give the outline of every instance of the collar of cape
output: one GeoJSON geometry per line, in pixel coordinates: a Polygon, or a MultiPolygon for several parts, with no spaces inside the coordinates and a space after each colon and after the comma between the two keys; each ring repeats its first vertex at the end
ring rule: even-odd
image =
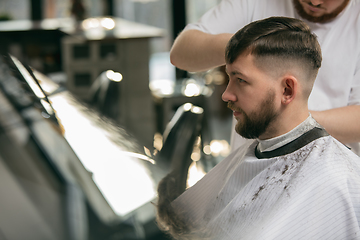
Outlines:
{"type": "Polygon", "coordinates": [[[329,135],[324,128],[314,127],[294,140],[276,149],[269,151],[265,151],[261,152],[256,145],[255,150],[255,156],[259,159],[268,158],[272,158],[289,154],[303,147],[313,141],[319,138],[329,135]]]}

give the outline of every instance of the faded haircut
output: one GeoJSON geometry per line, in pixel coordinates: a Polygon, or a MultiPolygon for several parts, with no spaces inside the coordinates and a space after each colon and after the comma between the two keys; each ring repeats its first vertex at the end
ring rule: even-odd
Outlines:
{"type": "Polygon", "coordinates": [[[298,64],[301,63],[307,76],[314,80],[321,65],[322,58],[321,53],[321,49],[316,37],[310,30],[307,24],[300,20],[292,18],[282,17],[272,17],[253,22],[240,29],[230,40],[226,48],[225,59],[227,64],[232,64],[242,53],[249,53],[253,55],[255,59],[263,57],[270,57],[287,61],[292,60],[298,64]]]}

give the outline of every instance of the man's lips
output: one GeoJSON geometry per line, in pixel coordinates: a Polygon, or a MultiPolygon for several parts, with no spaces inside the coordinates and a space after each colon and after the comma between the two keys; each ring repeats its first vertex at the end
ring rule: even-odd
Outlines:
{"type": "Polygon", "coordinates": [[[238,111],[234,111],[233,109],[233,113],[234,117],[237,117],[241,115],[242,113],[238,111]]]}
{"type": "Polygon", "coordinates": [[[233,114],[235,118],[240,117],[238,116],[242,115],[242,110],[234,105],[234,103],[230,102],[228,102],[228,108],[233,111],[233,114]]]}
{"type": "Polygon", "coordinates": [[[309,11],[314,12],[318,12],[324,10],[322,8],[313,6],[314,5],[310,5],[309,3],[306,3],[306,7],[309,11]]]}

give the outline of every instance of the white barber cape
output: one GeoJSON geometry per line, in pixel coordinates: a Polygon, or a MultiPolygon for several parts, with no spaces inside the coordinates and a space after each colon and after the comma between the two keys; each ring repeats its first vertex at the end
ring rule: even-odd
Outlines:
{"type": "Polygon", "coordinates": [[[192,239],[243,240],[299,239],[303,240],[318,239],[330,240],[351,239],[360,239],[360,158],[335,139],[327,134],[310,116],[308,119],[291,132],[277,138],[264,141],[255,141],[249,146],[242,146],[216,166],[196,184],[173,201],[172,205],[176,213],[182,217],[192,230],[192,239]],[[316,135],[312,132],[321,132],[316,135]]]}

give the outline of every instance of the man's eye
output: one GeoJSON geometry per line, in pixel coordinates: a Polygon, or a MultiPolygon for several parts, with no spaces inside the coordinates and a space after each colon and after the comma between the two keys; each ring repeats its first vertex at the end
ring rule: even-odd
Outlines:
{"type": "Polygon", "coordinates": [[[244,79],[238,78],[238,82],[246,82],[244,79]]]}

